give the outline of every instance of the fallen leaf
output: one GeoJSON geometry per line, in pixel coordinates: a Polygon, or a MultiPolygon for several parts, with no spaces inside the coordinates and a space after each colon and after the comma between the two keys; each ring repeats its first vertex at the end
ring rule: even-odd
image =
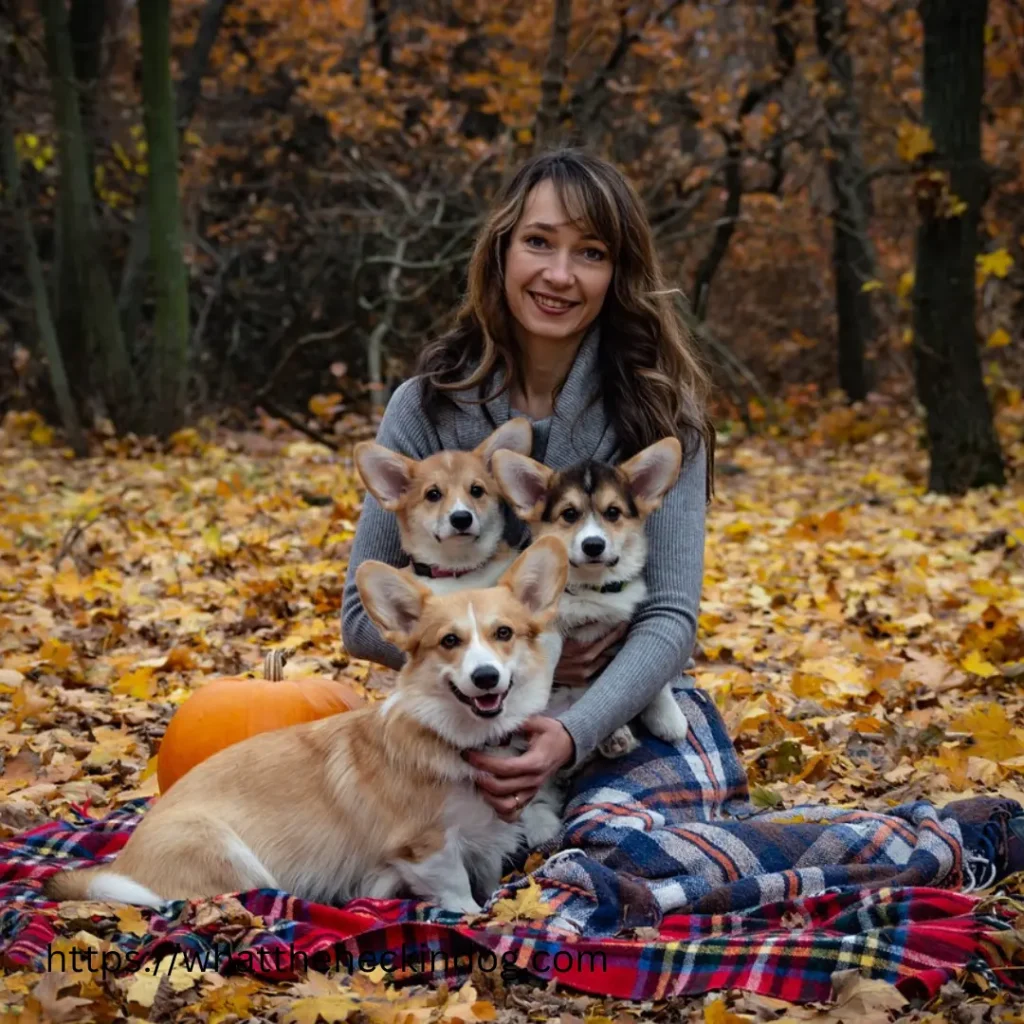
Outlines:
{"type": "Polygon", "coordinates": [[[527,885],[516,890],[514,897],[498,900],[490,910],[491,915],[496,921],[512,922],[523,920],[542,920],[552,915],[555,910],[542,901],[543,891],[535,879],[531,878],[527,885]]]}
{"type": "Polygon", "coordinates": [[[889,1011],[903,1009],[907,1004],[907,1000],[894,985],[879,979],[868,979],[858,971],[853,969],[834,972],[831,977],[836,1005],[827,1012],[830,1020],[861,1024],[889,1024],[889,1011]]]}
{"type": "Polygon", "coordinates": [[[981,654],[977,651],[972,651],[960,663],[963,669],[975,675],[985,678],[989,678],[1000,675],[1000,670],[983,658],[981,654]]]}

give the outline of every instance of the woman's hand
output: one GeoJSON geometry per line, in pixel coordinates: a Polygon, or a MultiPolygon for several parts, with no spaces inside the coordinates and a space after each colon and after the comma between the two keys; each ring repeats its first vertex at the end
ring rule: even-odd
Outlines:
{"type": "Polygon", "coordinates": [[[575,752],[574,742],[565,727],[555,719],[544,716],[535,716],[524,722],[523,729],[530,737],[528,751],[515,757],[497,757],[473,751],[466,753],[466,759],[484,774],[476,781],[484,800],[491,805],[502,819],[511,822],[517,820],[521,812],[548,778],[573,759],[575,752]]]}
{"type": "Polygon", "coordinates": [[[614,655],[607,650],[628,633],[629,623],[622,623],[603,637],[588,644],[581,644],[570,639],[564,643],[560,660],[555,670],[554,677],[558,682],[573,685],[585,684],[605,667],[614,655]]]}

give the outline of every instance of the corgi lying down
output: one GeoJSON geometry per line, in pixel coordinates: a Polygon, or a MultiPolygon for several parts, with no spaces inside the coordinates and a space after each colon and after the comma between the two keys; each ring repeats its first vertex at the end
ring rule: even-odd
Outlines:
{"type": "Polygon", "coordinates": [[[408,654],[394,693],[378,705],[255,736],[225,749],[196,766],[152,806],[112,864],[57,873],[45,882],[44,895],[53,900],[92,899],[155,906],[168,899],[207,897],[259,887],[279,888],[311,902],[339,903],[355,897],[417,896],[459,913],[479,912],[471,884],[486,894],[500,883],[502,859],[520,847],[523,826],[503,822],[479,795],[473,770],[460,751],[500,742],[549,702],[552,664],[540,638],[550,628],[568,573],[566,548],[553,537],[531,545],[500,577],[494,587],[437,596],[421,579],[379,562],[366,562],[357,569],[356,583],[365,607],[384,635],[408,654]]]}

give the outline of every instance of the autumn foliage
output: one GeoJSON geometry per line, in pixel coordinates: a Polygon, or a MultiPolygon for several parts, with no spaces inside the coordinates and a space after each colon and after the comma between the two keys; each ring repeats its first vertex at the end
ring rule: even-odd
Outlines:
{"type": "MultiPolygon", "coordinates": [[[[336,409],[348,410],[403,376],[423,341],[440,327],[460,296],[464,261],[487,199],[510,166],[532,150],[542,76],[552,32],[551,2],[380,3],[231,0],[224,8],[193,115],[182,131],[180,180],[193,335],[193,408],[282,406],[302,416],[312,394],[337,395],[336,409]]],[[[829,166],[840,157],[829,141],[838,83],[815,38],[817,0],[729,4],[656,2],[626,6],[602,1],[573,5],[558,122],[562,138],[592,146],[624,167],[644,194],[672,280],[705,316],[724,414],[757,418],[778,398],[838,384],[829,166]],[[723,349],[746,364],[761,386],[736,369],[723,349]]],[[[890,0],[848,4],[848,32],[837,42],[848,56],[870,209],[866,212],[875,272],[862,282],[878,324],[867,346],[875,386],[908,392],[913,321],[914,230],[923,196],[955,213],[958,200],[928,161],[934,145],[922,120],[922,26],[914,6],[890,0]]],[[[989,174],[977,282],[984,375],[998,405],[1020,401],[1021,130],[1022,12],[1012,0],[991,0],[987,27],[983,154],[989,174]]],[[[93,94],[95,184],[107,249],[115,269],[144,200],[148,162],[141,117],[137,27],[129,6],[106,29],[103,69],[93,94]]],[[[29,47],[17,79],[13,122],[44,260],[57,257],[55,129],[29,47]]],[[[16,302],[0,313],[6,394],[27,404],[46,382],[32,351],[30,313],[16,302]]],[[[178,80],[185,81],[208,1],[185,0],[174,5],[173,46],[178,80]]],[[[24,295],[12,236],[3,259],[7,291],[24,295]]],[[[143,360],[150,328],[145,315],[130,342],[143,360]]],[[[40,30],[25,7],[21,27],[29,39],[40,30]]]]}

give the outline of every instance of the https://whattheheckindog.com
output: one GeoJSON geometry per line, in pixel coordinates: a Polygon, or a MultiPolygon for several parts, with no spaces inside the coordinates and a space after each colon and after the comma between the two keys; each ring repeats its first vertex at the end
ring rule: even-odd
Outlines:
{"type": "Polygon", "coordinates": [[[353,952],[341,942],[312,953],[286,946],[232,952],[228,947],[199,951],[175,950],[153,965],[135,951],[101,950],[90,948],[55,951],[47,947],[46,971],[111,975],[149,971],[170,972],[179,966],[188,971],[211,971],[222,973],[224,968],[246,970],[250,972],[313,971],[326,974],[331,971],[368,974],[383,970],[385,976],[404,979],[422,976],[438,978],[471,973],[477,969],[484,973],[500,972],[503,981],[514,981],[524,972],[540,975],[608,971],[606,957],[603,951],[535,950],[507,950],[499,954],[487,949],[456,954],[422,945],[406,945],[397,950],[353,952]]]}

